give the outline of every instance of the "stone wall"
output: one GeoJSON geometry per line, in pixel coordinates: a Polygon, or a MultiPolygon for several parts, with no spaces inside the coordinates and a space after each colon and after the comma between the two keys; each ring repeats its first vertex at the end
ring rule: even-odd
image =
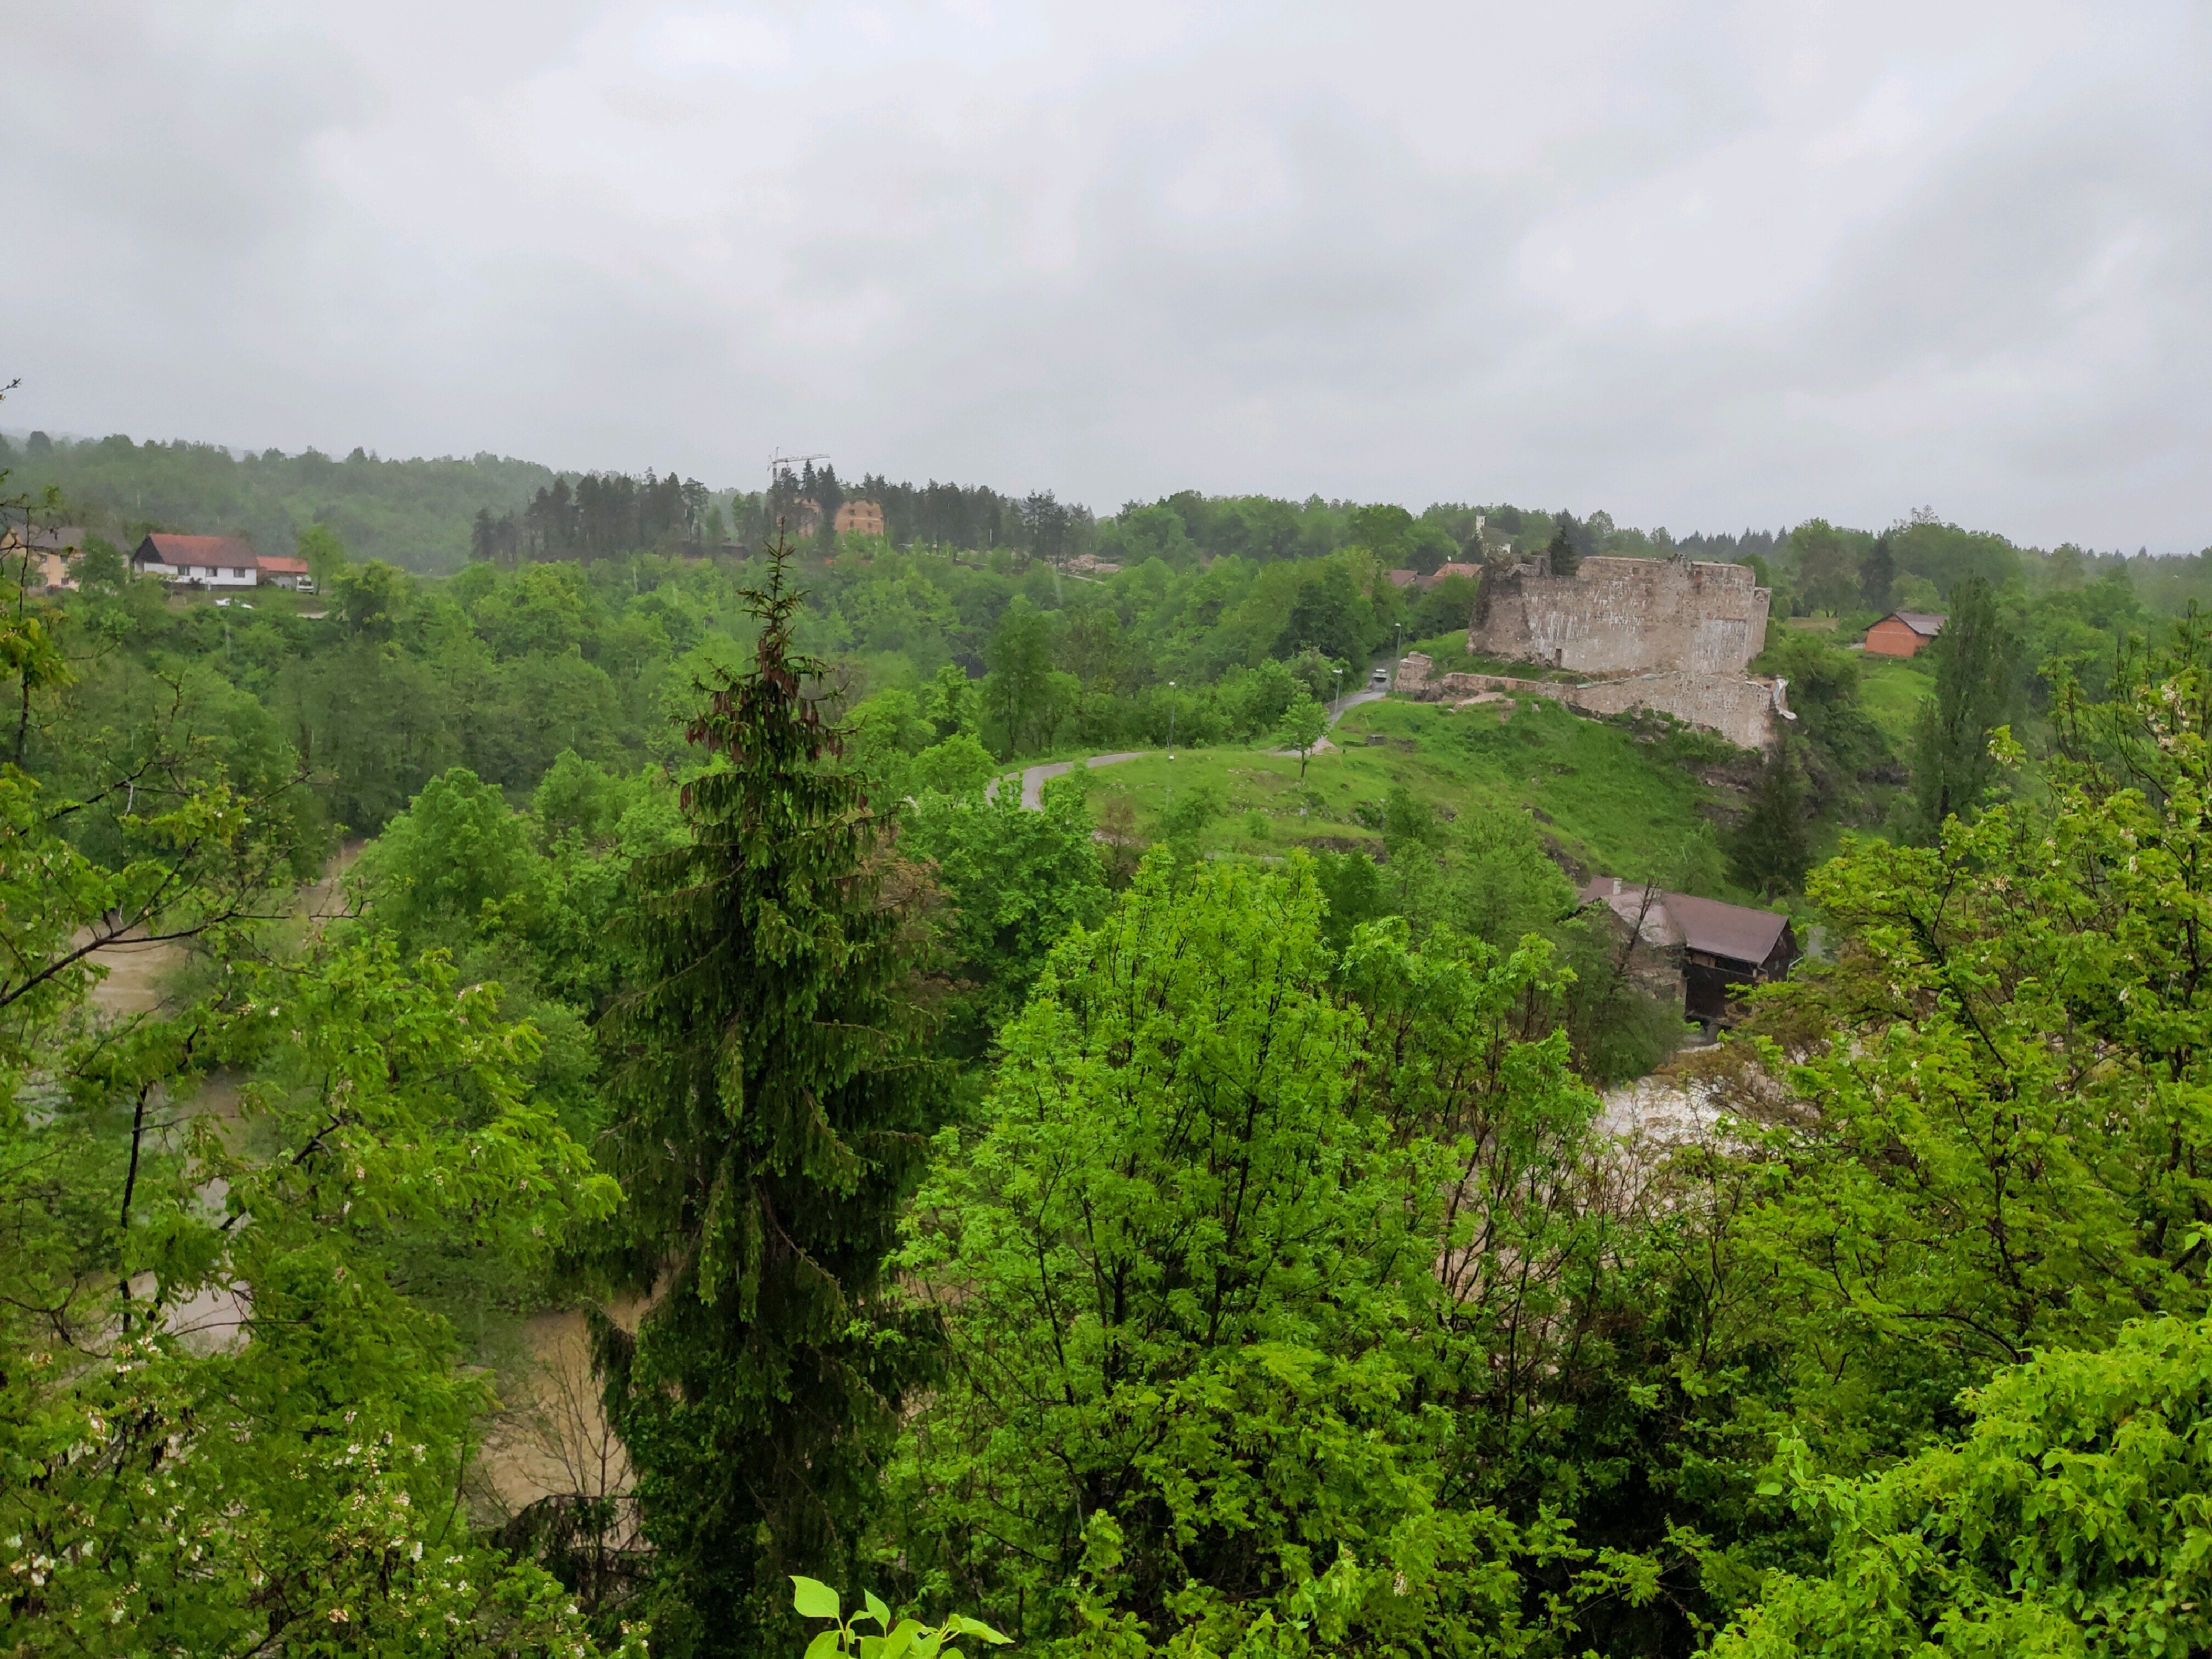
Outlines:
{"type": "Polygon", "coordinates": [[[1741,677],[1764,646],[1771,596],[1747,566],[1691,561],[1595,557],[1583,560],[1571,576],[1551,576],[1533,563],[1486,574],[1468,642],[1470,653],[1559,667],[1589,676],[1614,676],[1675,671],[1741,677]]]}
{"type": "Polygon", "coordinates": [[[1796,719],[1786,708],[1786,681],[1778,678],[1667,672],[1573,682],[1456,672],[1434,677],[1432,659],[1414,653],[1401,662],[1395,687],[1401,694],[1425,701],[1457,702],[1490,693],[1547,698],[1587,715],[1602,718],[1639,708],[1653,709],[1722,735],[1743,748],[1765,750],[1777,740],[1779,720],[1796,719]]]}

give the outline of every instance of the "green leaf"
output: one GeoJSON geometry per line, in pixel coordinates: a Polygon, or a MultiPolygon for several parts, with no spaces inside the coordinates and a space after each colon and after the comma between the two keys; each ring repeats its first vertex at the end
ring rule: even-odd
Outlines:
{"type": "Polygon", "coordinates": [[[873,1618],[881,1628],[888,1633],[893,1623],[890,1609],[872,1591],[863,1591],[866,1615],[873,1618]]]}
{"type": "Polygon", "coordinates": [[[951,1628],[960,1634],[976,1638],[998,1645],[1008,1644],[1012,1639],[983,1622],[964,1615],[954,1613],[948,1621],[951,1628]]]}
{"type": "Polygon", "coordinates": [[[839,1650],[838,1646],[841,1632],[840,1628],[833,1627],[819,1632],[809,1644],[803,1659],[833,1659],[839,1650]]]}
{"type": "Polygon", "coordinates": [[[836,1619],[841,1616],[842,1602],[838,1592],[816,1579],[794,1575],[792,1578],[794,1587],[793,1606],[800,1617],[836,1619]]]}

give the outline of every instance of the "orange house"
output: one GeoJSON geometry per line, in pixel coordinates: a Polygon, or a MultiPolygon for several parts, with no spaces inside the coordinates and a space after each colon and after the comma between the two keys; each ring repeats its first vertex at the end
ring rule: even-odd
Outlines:
{"type": "Polygon", "coordinates": [[[1893,611],[1868,629],[1864,647],[1868,653],[1901,658],[1911,658],[1939,633],[1947,617],[1942,614],[1893,611]]]}
{"type": "Polygon", "coordinates": [[[836,534],[856,533],[863,536],[881,537],[885,534],[885,520],[881,504],[871,501],[856,500],[846,501],[840,506],[832,525],[836,534]]]}

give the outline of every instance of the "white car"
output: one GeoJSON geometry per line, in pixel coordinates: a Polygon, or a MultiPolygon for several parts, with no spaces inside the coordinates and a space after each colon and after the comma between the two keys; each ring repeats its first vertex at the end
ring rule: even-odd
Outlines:
{"type": "Polygon", "coordinates": [[[1379,690],[1387,689],[1390,683],[1390,670],[1386,666],[1377,666],[1373,671],[1370,678],[1370,688],[1379,690]]]}

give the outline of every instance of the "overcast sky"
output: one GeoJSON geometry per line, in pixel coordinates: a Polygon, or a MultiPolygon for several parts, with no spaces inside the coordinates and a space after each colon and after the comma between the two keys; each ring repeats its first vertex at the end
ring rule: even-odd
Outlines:
{"type": "Polygon", "coordinates": [[[570,467],[676,468],[718,485],[756,485],[771,448],[830,452],[842,471],[1056,489],[1103,510],[1176,489],[1562,505],[1681,532],[1829,518],[1876,527],[1920,507],[2027,542],[2190,551],[2212,540],[2212,19],[2203,3],[1471,4],[775,4],[392,0],[361,4],[0,0],[10,252],[0,266],[0,376],[21,375],[5,426],[401,454],[500,451],[570,467]]]}

